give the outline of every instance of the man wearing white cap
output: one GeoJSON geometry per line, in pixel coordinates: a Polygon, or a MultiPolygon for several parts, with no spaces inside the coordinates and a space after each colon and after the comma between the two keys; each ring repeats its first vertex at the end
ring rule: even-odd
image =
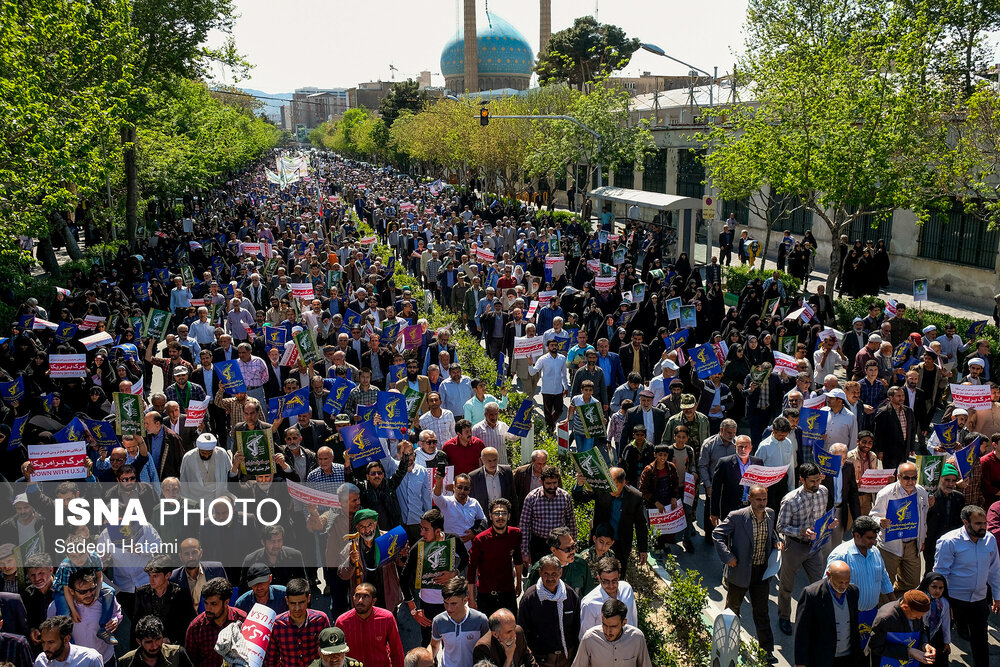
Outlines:
{"type": "Polygon", "coordinates": [[[937,340],[937,334],[938,334],[936,325],[930,324],[932,325],[925,326],[922,330],[923,337],[922,338],[922,343],[924,347],[929,347],[931,342],[937,340]]]}
{"type": "Polygon", "coordinates": [[[986,384],[986,381],[983,376],[983,372],[985,367],[984,359],[977,357],[975,357],[968,360],[967,364],[969,372],[963,379],[963,382],[973,385],[979,385],[986,384]]]}
{"type": "Polygon", "coordinates": [[[828,412],[826,434],[827,448],[834,443],[856,443],[858,434],[857,417],[849,410],[845,406],[847,398],[845,392],[838,387],[826,392],[827,406],[822,409],[828,412]]]}
{"type": "Polygon", "coordinates": [[[187,452],[182,459],[180,471],[181,492],[182,496],[194,500],[203,499],[210,500],[226,494],[226,486],[232,463],[229,453],[224,449],[217,446],[217,438],[212,433],[202,433],[197,439],[195,448],[187,452]]]}
{"type": "Polygon", "coordinates": [[[45,521],[33,508],[29,501],[26,493],[22,493],[15,496],[13,500],[14,514],[0,524],[0,543],[22,544],[40,531],[45,525],[45,521]]]}

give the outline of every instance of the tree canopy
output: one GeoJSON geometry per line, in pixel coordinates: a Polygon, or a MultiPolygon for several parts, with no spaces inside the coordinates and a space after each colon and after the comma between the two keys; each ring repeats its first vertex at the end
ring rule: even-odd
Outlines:
{"type": "Polygon", "coordinates": [[[545,53],[540,53],[535,69],[543,86],[558,83],[566,83],[580,90],[588,83],[605,78],[613,72],[623,68],[628,64],[634,52],[640,48],[640,40],[627,38],[624,30],[614,25],[598,23],[592,15],[575,18],[573,26],[552,34],[545,53]]]}
{"type": "Polygon", "coordinates": [[[394,83],[387,94],[380,103],[379,112],[387,127],[391,127],[402,110],[407,110],[414,112],[418,112],[424,107],[429,98],[426,91],[420,89],[419,82],[413,79],[408,79],[404,81],[394,83]]]}

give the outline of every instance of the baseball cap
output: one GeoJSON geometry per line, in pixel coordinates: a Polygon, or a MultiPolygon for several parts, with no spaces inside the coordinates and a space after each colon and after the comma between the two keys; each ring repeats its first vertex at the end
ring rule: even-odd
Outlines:
{"type": "Polygon", "coordinates": [[[248,568],[247,575],[247,582],[249,586],[268,582],[271,576],[271,572],[269,567],[263,564],[257,563],[248,568]]]}
{"type": "Polygon", "coordinates": [[[837,398],[846,401],[847,399],[846,395],[844,391],[838,387],[826,392],[827,398],[837,398]]]}
{"type": "Polygon", "coordinates": [[[331,655],[341,653],[345,653],[349,650],[343,630],[338,627],[329,627],[324,629],[319,633],[318,638],[319,649],[322,654],[327,655],[331,655]]]}
{"type": "Polygon", "coordinates": [[[694,396],[691,394],[682,394],[680,402],[680,407],[683,409],[688,409],[696,407],[696,402],[694,396]]]}
{"type": "Polygon", "coordinates": [[[875,333],[871,334],[870,334],[868,338],[868,342],[871,342],[882,343],[882,337],[878,334],[873,334],[875,333]]]}

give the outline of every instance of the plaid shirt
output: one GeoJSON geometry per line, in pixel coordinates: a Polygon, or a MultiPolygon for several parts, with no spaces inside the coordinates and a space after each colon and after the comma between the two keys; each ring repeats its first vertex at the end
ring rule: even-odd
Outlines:
{"type": "Polygon", "coordinates": [[[351,390],[345,408],[346,414],[353,419],[357,412],[358,406],[369,406],[376,403],[379,389],[373,385],[369,385],[369,390],[363,390],[359,384],[351,390]]]}
{"type": "Polygon", "coordinates": [[[242,373],[246,385],[248,389],[258,388],[266,383],[268,379],[268,373],[266,363],[259,357],[251,356],[249,362],[244,362],[237,357],[239,367],[242,373]]]}
{"type": "Polygon", "coordinates": [[[878,409],[886,397],[886,388],[878,378],[873,382],[870,382],[866,376],[859,381],[861,392],[860,397],[863,404],[871,406],[878,409]]]}
{"type": "Polygon", "coordinates": [[[814,528],[815,523],[826,511],[828,491],[825,486],[820,485],[817,492],[809,493],[802,485],[785,496],[781,502],[776,527],[778,533],[801,540],[804,539],[805,531],[814,528]]]}
{"type": "Polygon", "coordinates": [[[908,428],[905,410],[904,408],[897,409],[893,408],[898,419],[899,420],[902,432],[902,438],[903,442],[906,442],[908,435],[908,428]]]}
{"type": "MultiPolygon", "coordinates": [[[[244,420],[244,416],[243,409],[246,401],[239,401],[236,396],[226,396],[224,392],[220,389],[216,394],[214,400],[215,405],[223,409],[227,412],[229,419],[229,430],[233,429],[238,423],[244,420]]],[[[261,410],[265,410],[267,406],[261,406],[261,410]]]]}
{"type": "Polygon", "coordinates": [[[455,425],[455,418],[452,411],[442,408],[442,413],[440,417],[434,417],[429,410],[420,416],[419,423],[421,430],[430,430],[434,432],[437,437],[440,445],[456,436],[455,425]]]}
{"type": "Polygon", "coordinates": [[[766,511],[759,522],[755,515],[751,513],[753,524],[753,538],[752,565],[758,565],[764,564],[767,560],[768,531],[767,528],[767,515],[766,511]]]}
{"type": "Polygon", "coordinates": [[[343,464],[333,463],[330,474],[325,473],[322,469],[318,467],[309,472],[306,478],[306,485],[316,490],[336,495],[339,488],[345,481],[345,470],[343,464]]]}
{"type": "Polygon", "coordinates": [[[526,556],[530,556],[530,540],[532,535],[536,535],[542,538],[547,538],[552,529],[567,526],[575,537],[577,530],[575,512],[570,494],[562,488],[557,488],[555,498],[549,498],[544,495],[544,487],[540,487],[528,493],[525,499],[521,516],[520,525],[522,536],[521,545],[522,553],[526,556]]]}
{"type": "Polygon", "coordinates": [[[620,443],[625,423],[625,415],[619,411],[615,411],[608,419],[607,436],[608,441],[614,442],[621,450],[621,443],[620,443]]]}
{"type": "Polygon", "coordinates": [[[325,613],[307,608],[307,618],[302,627],[296,627],[287,611],[280,614],[275,619],[265,662],[265,667],[305,667],[313,661],[318,653],[318,633],[331,625],[325,613]]]}
{"type": "Polygon", "coordinates": [[[0,661],[14,665],[14,667],[24,667],[34,664],[31,655],[31,650],[27,641],[23,636],[6,633],[0,633],[0,661]]]}
{"type": "MultiPolygon", "coordinates": [[[[222,667],[222,658],[214,649],[217,638],[222,628],[213,621],[209,620],[203,612],[196,617],[189,626],[185,638],[184,647],[193,663],[202,667],[222,667]]],[[[242,623],[246,618],[246,613],[239,609],[231,606],[227,607],[228,613],[225,625],[237,622],[242,623]]]]}

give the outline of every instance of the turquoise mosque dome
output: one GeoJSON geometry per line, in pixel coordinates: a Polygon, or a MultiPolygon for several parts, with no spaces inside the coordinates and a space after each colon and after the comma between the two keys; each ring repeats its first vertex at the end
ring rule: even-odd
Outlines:
{"type": "MultiPolygon", "coordinates": [[[[534,53],[528,41],[514,26],[504,19],[491,12],[486,12],[488,20],[477,22],[477,37],[479,61],[478,70],[480,77],[503,75],[522,77],[531,77],[534,61],[534,53]]],[[[445,78],[464,75],[464,32],[460,30],[446,45],[441,56],[441,73],[445,78]]]]}

